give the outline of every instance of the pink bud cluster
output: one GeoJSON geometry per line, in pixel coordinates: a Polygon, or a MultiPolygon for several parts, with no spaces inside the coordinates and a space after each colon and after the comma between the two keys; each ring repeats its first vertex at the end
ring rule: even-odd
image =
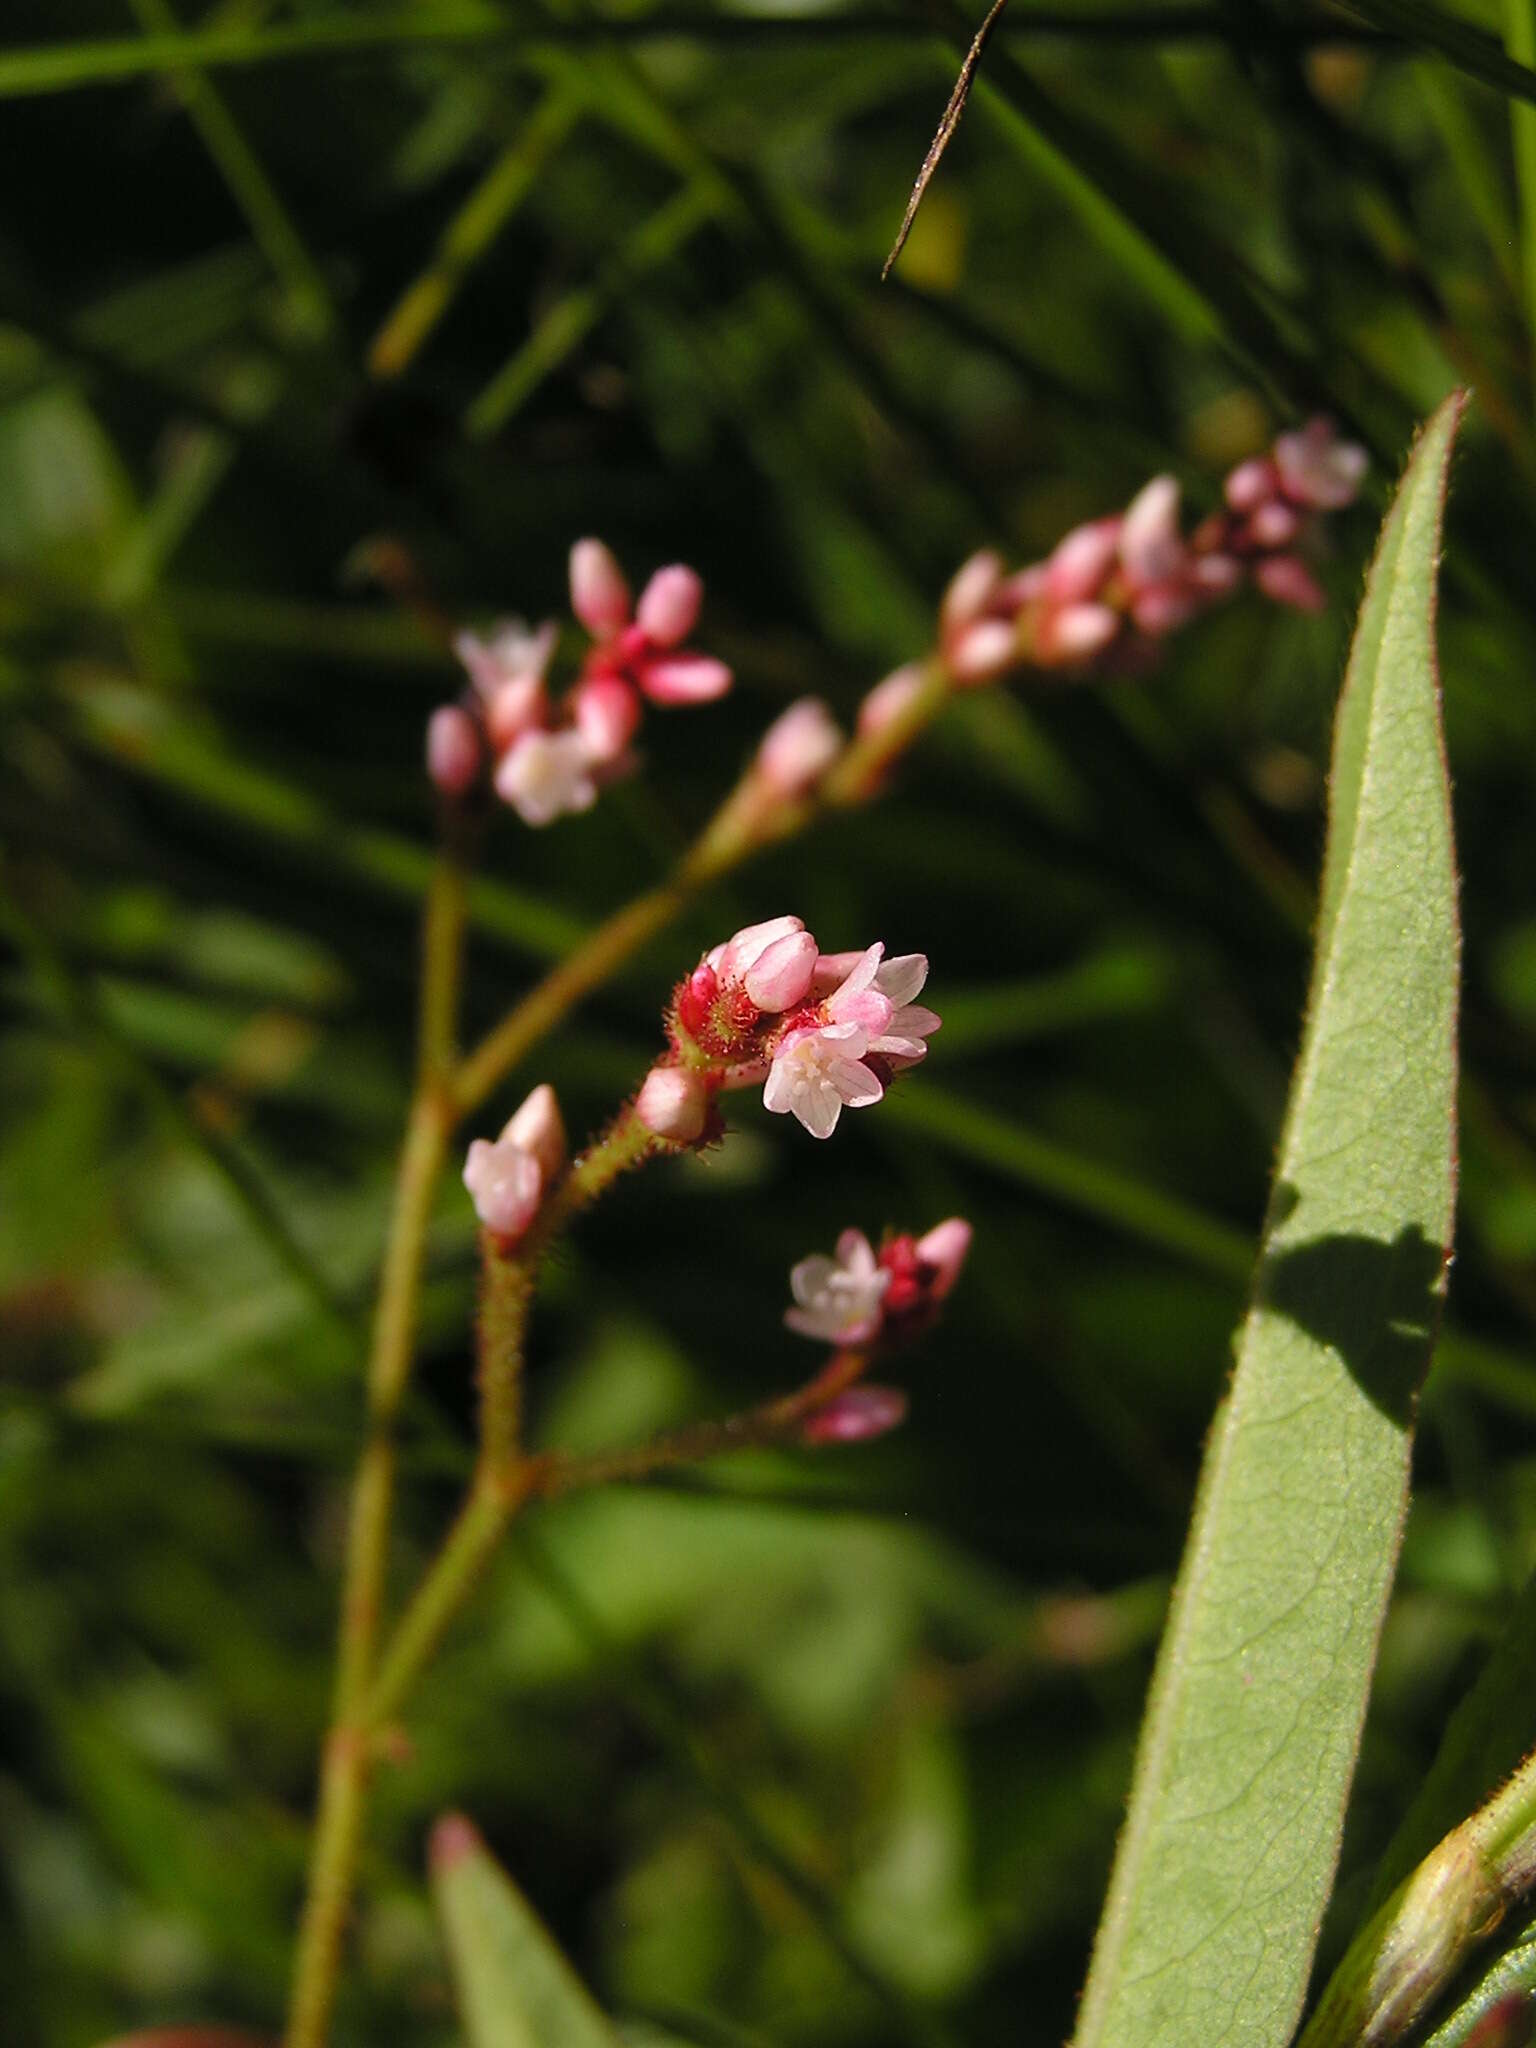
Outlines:
{"type": "Polygon", "coordinates": [[[913,1001],[927,980],[927,957],[913,954],[887,960],[880,942],[858,952],[824,954],[798,917],[787,916],[745,928],[711,950],[675,990],[669,1016],[670,1054],[648,1075],[635,1104],[642,1123],[657,1136],[679,1144],[697,1143],[715,1128],[713,1100],[722,1089],[761,1084],[769,1112],[793,1115],[816,1138],[830,1137],[844,1108],[863,1108],[880,1101],[893,1074],[923,1058],[940,1018],[913,1001]]]}
{"type": "MultiPolygon", "coordinates": [[[[1046,559],[1011,573],[990,549],[969,558],[952,580],[941,604],[938,654],[961,687],[981,686],[1020,666],[1079,672],[1096,662],[1143,660],[1155,644],[1250,582],[1270,600],[1302,610],[1321,610],[1326,597],[1304,553],[1317,536],[1321,516],[1352,503],[1368,466],[1365,449],[1338,437],[1331,421],[1318,417],[1300,430],[1280,435],[1269,453],[1238,465],[1226,479],[1224,508],[1183,533],[1178,483],[1171,475],[1155,477],[1123,512],[1087,522],[1068,533],[1046,559]]],[[[877,731],[898,717],[922,682],[920,668],[900,668],[867,696],[859,716],[860,731],[877,731]]]]}
{"type": "MultiPolygon", "coordinates": [[[[801,1261],[791,1270],[792,1305],[784,1320],[795,1333],[864,1353],[906,1343],[928,1330],[957,1281],[974,1236],[968,1221],[953,1216],[921,1236],[888,1233],[877,1253],[861,1230],[848,1229],[838,1238],[833,1257],[817,1254],[801,1261]]],[[[890,1431],[906,1417],[906,1398],[898,1389],[872,1384],[846,1387],[811,1415],[802,1428],[802,1440],[813,1444],[861,1442],[890,1431]]]]}
{"type": "Polygon", "coordinates": [[[462,1174],[471,1196],[480,1222],[503,1249],[509,1248],[524,1236],[537,1215],[546,1191],[561,1174],[567,1154],[567,1140],[555,1091],[543,1083],[531,1092],[494,1142],[478,1138],[471,1142],[462,1174]]]}
{"type": "Polygon", "coordinates": [[[729,691],[733,675],[726,663],[683,647],[697,620],[704,590],[697,572],[679,563],[656,571],[635,603],[617,560],[600,540],[583,539],[570,552],[571,609],[593,639],[572,688],[553,699],[546,678],[559,634],[553,621],[531,630],[514,620],[486,639],[467,631],[458,635],[454,647],[469,676],[469,688],[458,702],[439,707],[428,722],[426,763],[433,783],[448,796],[463,796],[478,783],[489,761],[494,791],[533,827],[591,807],[601,787],[633,769],[632,743],[646,701],[667,706],[707,702],[729,691]]]}

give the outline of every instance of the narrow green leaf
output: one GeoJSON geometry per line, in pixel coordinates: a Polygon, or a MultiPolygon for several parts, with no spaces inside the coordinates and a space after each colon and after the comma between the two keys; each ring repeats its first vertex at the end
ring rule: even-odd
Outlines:
{"type": "Polygon", "coordinates": [[[1463,17],[1425,0],[1336,0],[1342,10],[1387,33],[1401,35],[1405,41],[1436,52],[1470,76],[1516,99],[1536,103],[1536,74],[1516,51],[1503,49],[1496,38],[1463,17]]]}
{"type": "Polygon", "coordinates": [[[619,2048],[619,2038],[528,1903],[492,1857],[471,1821],[452,1813],[436,1823],[430,1851],[433,1893],[446,1936],[460,2017],[471,2048],[619,2048]]]}
{"type": "Polygon", "coordinates": [[[1335,733],[1329,831],[1308,1021],[1293,1083],[1258,1273],[1230,1391],[1213,1429],[1191,1533],[1149,1701],[1130,1807],[1080,2016],[1075,2048],[1281,2048],[1294,2030],[1332,1871],[1405,1504],[1414,1405],[1439,1315],[1453,1214],[1458,936],[1453,848],[1433,640],[1434,582],[1448,461],[1463,399],[1448,399],[1423,433],[1381,535],[1342,694],[1335,733]]]}

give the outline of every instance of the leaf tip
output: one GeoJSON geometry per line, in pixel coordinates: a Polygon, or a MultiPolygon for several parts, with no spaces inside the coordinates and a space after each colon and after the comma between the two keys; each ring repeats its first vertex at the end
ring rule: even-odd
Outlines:
{"type": "Polygon", "coordinates": [[[429,1869],[434,1876],[443,1874],[482,1850],[483,1846],[478,1830],[466,1816],[457,1812],[450,1812],[441,1816],[434,1825],[429,1841],[428,1856],[429,1869]]]}

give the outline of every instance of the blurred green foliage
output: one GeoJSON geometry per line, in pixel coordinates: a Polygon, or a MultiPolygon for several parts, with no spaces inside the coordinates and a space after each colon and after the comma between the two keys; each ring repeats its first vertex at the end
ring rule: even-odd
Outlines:
{"type": "MultiPolygon", "coordinates": [[[[1333,1954],[1462,1694],[1536,1558],[1536,651],[1530,573],[1536,466],[1528,279],[1507,101],[1411,43],[1420,9],[1143,8],[1008,18],[892,284],[877,269],[973,21],[910,8],[356,7],[226,0],[175,27],[163,0],[10,0],[0,32],[10,177],[0,242],[0,830],[5,992],[0,1161],[0,2010],[18,2043],[82,2048],[128,2026],[202,2015],[271,2028],[280,2013],[328,1682],[340,1516],[360,1419],[359,1339],[410,1071],[415,915],[433,841],[420,732],[452,669],[412,615],[355,573],[364,542],[395,535],[453,615],[558,612],[569,540],[597,531],[638,571],[681,557],[706,574],[708,641],[739,669],[728,703],[649,727],[647,776],[544,835],[497,821],[476,900],[471,1022],[486,1025],[577,932],[663,869],[787,699],[814,688],[847,716],[871,680],[922,647],[948,570],[983,542],[1024,556],[1173,467],[1195,505],[1282,420],[1325,405],[1371,445],[1383,495],[1415,422],[1459,379],[1478,393],[1452,503],[1440,627],[1466,916],[1462,1211],[1450,1330],[1426,1398],[1415,1505],[1347,1840],[1333,1954]]],[[[944,1327],[912,1362],[913,1421],[879,1449],[723,1464],[689,1484],[569,1502],[530,1521],[412,1713],[409,1759],[381,1779],[340,2037],[427,2045],[456,2038],[423,1869],[427,1823],[448,1802],[469,1811],[610,2013],[699,2043],[1056,2043],[1068,2032],[1203,1432],[1227,1367],[1303,995],[1328,722],[1373,512],[1339,521],[1328,616],[1304,621],[1247,600],[1194,629],[1143,682],[964,703],[887,800],[746,870],[584,1010],[539,1060],[581,1130],[640,1074],[676,972],[738,923],[794,908],[828,944],[926,948],[946,1033],[924,1072],[823,1150],[747,1105],[723,1152],[622,1188],[561,1259],[537,1318],[531,1397],[543,1440],[597,1444],[760,1397],[805,1369],[778,1321],[789,1264],[842,1229],[973,1215],[979,1250],[944,1327]]],[[[401,1582],[437,1537],[468,1459],[472,1218],[450,1188],[434,1239],[424,1365],[409,1423],[401,1582]]],[[[1498,10],[1470,0],[1451,23],[1485,52],[1498,10]]]]}

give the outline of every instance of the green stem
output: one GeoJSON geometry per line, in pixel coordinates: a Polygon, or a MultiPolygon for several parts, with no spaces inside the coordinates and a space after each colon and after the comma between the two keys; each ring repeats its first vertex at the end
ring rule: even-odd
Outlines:
{"type": "Polygon", "coordinates": [[[463,930],[463,875],[446,856],[435,867],[424,916],[420,1070],[400,1161],[367,1375],[368,1435],[354,1481],[348,1523],[331,1725],[325,1748],[307,1891],[295,1960],[286,2048],[323,2048],[339,1970],[341,1941],[354,1879],[366,1797],[369,1757],[358,1714],[372,1673],[381,1622],[396,1462],[395,1427],[413,1356],[422,1271],[435,1191],[452,1128],[452,1113],[442,1080],[452,1052],[463,930]]]}
{"type": "Polygon", "coordinates": [[[451,1624],[471,1596],[508,1526],[526,1503],[604,1484],[642,1479],[656,1472],[757,1445],[779,1442],[795,1434],[804,1420],[861,1377],[870,1362],[867,1351],[838,1351],[822,1371],[797,1391],[730,1419],[706,1422],[665,1435],[632,1450],[583,1458],[529,1458],[498,1469],[484,1460],[443,1546],[412,1597],[382,1657],[377,1678],[359,1719],[371,1741],[396,1717],[451,1624]]]}
{"type": "MultiPolygon", "coordinates": [[[[1536,108],[1524,101],[1512,100],[1510,109],[1511,129],[1519,203],[1521,264],[1526,314],[1528,349],[1536,348],[1536,108]]],[[[1536,0],[1505,0],[1505,45],[1509,57],[1528,68],[1536,67],[1536,0]]]]}
{"type": "Polygon", "coordinates": [[[1361,1930],[1334,1975],[1296,2048],[1391,2048],[1420,2020],[1475,1948],[1492,1933],[1510,1906],[1536,1889],[1536,1754],[1533,1750],[1493,1799],[1442,1840],[1361,1930]]]}
{"type": "Polygon", "coordinates": [[[548,1499],[601,1485],[639,1481],[670,1469],[744,1449],[779,1443],[798,1434],[802,1423],[862,1377],[869,1364],[869,1353],[857,1350],[838,1351],[821,1373],[797,1390],[732,1417],[693,1424],[630,1449],[581,1457],[552,1456],[530,1461],[526,1485],[530,1498],[548,1499]]]}

